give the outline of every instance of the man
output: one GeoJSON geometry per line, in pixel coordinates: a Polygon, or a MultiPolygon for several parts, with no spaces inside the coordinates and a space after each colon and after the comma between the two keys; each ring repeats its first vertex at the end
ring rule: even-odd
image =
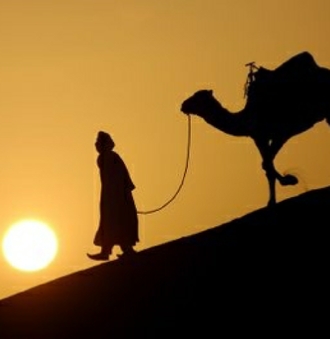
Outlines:
{"type": "Polygon", "coordinates": [[[102,247],[100,253],[94,254],[86,254],[91,260],[108,260],[114,246],[119,245],[123,253],[122,257],[128,257],[135,253],[134,247],[139,240],[138,233],[138,222],[137,211],[132,192],[135,188],[125,164],[121,157],[113,150],[115,143],[108,133],[100,131],[97,136],[95,146],[98,153],[97,164],[99,169],[101,184],[100,209],[100,217],[99,226],[94,239],[94,245],[102,247]]]}

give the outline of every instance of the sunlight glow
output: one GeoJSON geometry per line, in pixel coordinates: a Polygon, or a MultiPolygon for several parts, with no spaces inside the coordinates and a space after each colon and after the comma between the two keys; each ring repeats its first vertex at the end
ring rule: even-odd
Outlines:
{"type": "Polygon", "coordinates": [[[54,259],[58,249],[56,236],[49,226],[42,222],[34,220],[23,220],[11,226],[4,238],[2,246],[4,255],[6,259],[13,267],[23,271],[36,271],[45,268],[54,259]]]}

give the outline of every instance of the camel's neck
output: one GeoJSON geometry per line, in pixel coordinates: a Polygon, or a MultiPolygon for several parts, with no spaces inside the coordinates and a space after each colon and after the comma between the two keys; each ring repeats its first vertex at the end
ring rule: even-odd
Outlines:
{"type": "Polygon", "coordinates": [[[243,117],[247,116],[242,111],[234,113],[231,113],[218,102],[214,102],[203,114],[203,118],[204,118],[206,122],[225,133],[236,136],[246,136],[250,135],[247,126],[246,119],[243,117]]]}

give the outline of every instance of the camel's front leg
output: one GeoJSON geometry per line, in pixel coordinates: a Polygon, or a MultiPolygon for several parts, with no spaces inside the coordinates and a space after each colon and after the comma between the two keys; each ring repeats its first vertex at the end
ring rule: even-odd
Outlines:
{"type": "Polygon", "coordinates": [[[269,197],[268,206],[273,206],[275,203],[276,205],[276,191],[275,187],[276,181],[276,172],[275,170],[272,162],[270,163],[265,163],[263,160],[263,169],[265,170],[267,179],[268,180],[269,190],[269,197]]]}
{"type": "Polygon", "coordinates": [[[273,206],[276,202],[276,191],[275,187],[276,181],[279,175],[274,166],[273,162],[277,151],[276,152],[271,148],[269,143],[265,140],[259,141],[261,140],[255,140],[256,146],[257,146],[262,157],[262,167],[265,172],[268,181],[269,191],[269,197],[268,206],[273,206]]]}

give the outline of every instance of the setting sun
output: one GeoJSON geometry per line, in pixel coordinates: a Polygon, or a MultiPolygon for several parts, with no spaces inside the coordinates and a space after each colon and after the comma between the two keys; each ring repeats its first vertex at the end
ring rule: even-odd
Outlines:
{"type": "Polygon", "coordinates": [[[24,220],[12,225],[5,235],[3,242],[3,252],[6,259],[14,268],[24,271],[36,271],[45,268],[54,258],[57,252],[57,241],[56,236],[49,226],[42,222],[34,220],[24,220]]]}

